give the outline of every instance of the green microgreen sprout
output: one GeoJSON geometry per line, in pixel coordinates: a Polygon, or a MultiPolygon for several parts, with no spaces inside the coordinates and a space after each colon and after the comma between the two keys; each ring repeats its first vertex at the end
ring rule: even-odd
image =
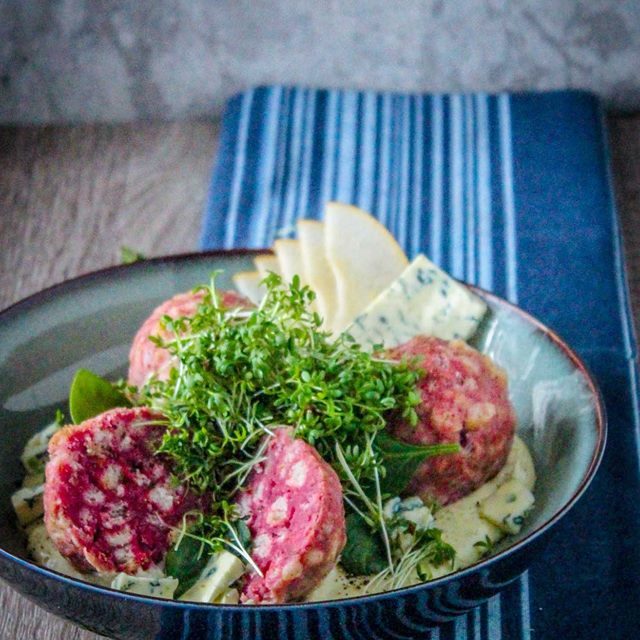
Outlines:
{"type": "Polygon", "coordinates": [[[384,586],[384,590],[398,588],[409,585],[417,579],[423,581],[432,579],[432,568],[448,564],[450,568],[454,569],[455,550],[452,546],[442,539],[442,531],[436,527],[422,528],[418,527],[412,522],[401,517],[395,517],[388,521],[387,526],[393,533],[394,537],[393,551],[394,555],[394,564],[392,568],[386,568],[374,576],[368,583],[366,588],[368,592],[375,592],[384,586]]]}
{"type": "Polygon", "coordinates": [[[480,552],[482,557],[489,555],[493,549],[495,545],[494,541],[488,536],[490,535],[485,535],[485,538],[474,543],[474,547],[480,552]]]}
{"type": "Polygon", "coordinates": [[[169,424],[158,451],[174,458],[176,476],[197,491],[211,493],[211,508],[192,523],[186,535],[197,536],[214,544],[234,544],[247,563],[250,557],[239,540],[230,543],[227,536],[236,516],[223,505],[234,500],[253,468],[263,460],[269,436],[278,425],[293,425],[296,436],[308,441],[333,466],[343,484],[346,502],[376,530],[384,541],[389,571],[393,572],[397,557],[382,512],[382,501],[388,497],[382,487],[385,471],[382,450],[376,445],[376,434],[381,432],[392,414],[414,425],[417,421],[416,407],[421,400],[416,391],[419,369],[404,361],[389,360],[366,351],[346,333],[335,336],[321,329],[322,319],[308,308],[315,296],[308,287],[302,287],[297,275],[288,286],[273,272],[262,281],[267,292],[257,308],[224,308],[216,291],[216,273],[208,285],[199,289],[204,296],[194,317],[162,318],[163,334],[152,339],[157,346],[167,350],[176,362],[166,380],[152,379],[138,391],[138,402],[162,411],[169,424]]]}
{"type": "Polygon", "coordinates": [[[174,547],[177,551],[186,536],[209,548],[210,554],[218,553],[224,550],[229,550],[240,558],[244,563],[249,565],[261,576],[263,575],[260,569],[251,558],[249,544],[240,530],[241,525],[246,526],[243,520],[239,517],[236,506],[222,500],[219,506],[222,515],[206,515],[201,512],[193,511],[188,513],[183,517],[182,526],[178,530],[178,535],[174,547]]]}

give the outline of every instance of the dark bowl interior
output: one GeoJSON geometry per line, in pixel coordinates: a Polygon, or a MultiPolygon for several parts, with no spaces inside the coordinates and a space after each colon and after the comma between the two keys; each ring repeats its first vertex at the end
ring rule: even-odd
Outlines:
{"type": "Polygon", "coordinates": [[[119,638],[146,638],[301,637],[345,637],[380,637],[411,638],[466,611],[490,597],[521,574],[545,543],[548,532],[584,492],[601,461],[605,440],[604,409],[596,386],[579,359],[555,334],[512,305],[480,290],[492,312],[475,339],[475,344],[508,370],[512,398],[519,418],[519,433],[533,452],[537,471],[536,506],[521,533],[502,544],[496,555],[460,572],[425,584],[394,592],[334,602],[261,607],[198,605],[131,596],[79,582],[32,564],[27,557],[23,537],[17,528],[10,500],[24,473],[18,458],[28,437],[51,420],[56,408],[65,411],[69,383],[77,368],[84,366],[113,379],[125,374],[129,344],[138,327],[155,306],[173,294],[207,281],[212,270],[224,269],[218,284],[231,288],[230,273],[250,269],[253,252],[236,251],[170,257],[105,270],[64,283],[29,298],[0,314],[0,422],[4,437],[0,443],[0,576],[44,608],[97,632],[119,638]]]}

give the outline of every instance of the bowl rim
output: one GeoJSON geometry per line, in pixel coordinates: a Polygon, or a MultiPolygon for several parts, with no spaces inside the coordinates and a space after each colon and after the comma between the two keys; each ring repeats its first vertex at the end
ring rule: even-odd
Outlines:
{"type": "MultiPolygon", "coordinates": [[[[602,461],[607,438],[607,419],[604,401],[597,382],[579,355],[553,330],[529,313],[511,302],[477,286],[462,282],[470,289],[491,303],[507,308],[533,327],[554,345],[583,377],[593,399],[596,434],[596,442],[587,468],[580,483],[571,496],[553,515],[520,540],[491,556],[480,560],[467,567],[426,582],[382,592],[337,599],[283,604],[262,604],[251,607],[251,611],[291,611],[350,605],[365,605],[369,603],[412,594],[442,586],[487,568],[522,550],[544,534],[568,513],[582,496],[592,481],[602,461]]],[[[271,249],[257,248],[233,248],[180,253],[147,258],[132,263],[114,265],[84,273],[42,289],[0,310],[0,323],[32,307],[46,302],[60,293],[114,276],[119,276],[155,265],[168,265],[230,257],[248,257],[273,253],[271,249]]],[[[95,592],[110,597],[121,598],[142,604],[159,603],[165,606],[181,609],[195,608],[209,611],[213,608],[247,611],[247,604],[215,604],[173,600],[127,593],[74,578],[9,553],[0,546],[0,558],[18,564],[24,569],[70,586],[95,592]]]]}

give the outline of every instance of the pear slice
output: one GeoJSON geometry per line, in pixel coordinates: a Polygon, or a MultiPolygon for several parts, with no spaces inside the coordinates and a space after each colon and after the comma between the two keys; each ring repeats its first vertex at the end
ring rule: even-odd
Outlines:
{"type": "Polygon", "coordinates": [[[316,294],[316,304],[319,314],[323,319],[325,329],[331,329],[336,312],[337,294],[335,276],[326,256],[325,245],[325,230],[324,225],[321,221],[301,219],[297,224],[297,231],[300,242],[304,275],[309,285],[316,294]]]}
{"type": "MultiPolygon", "coordinates": [[[[299,277],[301,287],[310,285],[305,276],[303,263],[302,248],[299,240],[289,239],[279,239],[274,242],[273,250],[277,256],[284,283],[290,283],[295,275],[299,277]]],[[[309,306],[310,310],[317,311],[317,306],[315,299],[309,306]]]]}
{"type": "Polygon", "coordinates": [[[265,278],[269,272],[273,272],[279,275],[282,275],[279,265],[278,258],[272,254],[262,254],[255,257],[253,261],[256,268],[260,275],[261,279],[265,278]]]}
{"type": "Polygon", "coordinates": [[[233,274],[232,279],[237,290],[255,304],[259,304],[264,295],[265,291],[263,286],[261,286],[262,276],[258,271],[244,271],[233,274]]]}
{"type": "Polygon", "coordinates": [[[300,243],[298,240],[290,239],[279,239],[274,242],[273,250],[277,257],[280,270],[284,283],[290,283],[295,275],[300,276],[301,284],[305,284],[303,276],[303,267],[300,243]]]}
{"type": "Polygon", "coordinates": [[[353,321],[360,312],[398,277],[408,265],[408,259],[399,245],[388,230],[368,213],[354,206],[331,202],[327,204],[325,216],[325,241],[327,257],[335,276],[337,295],[337,312],[331,328],[336,332],[342,330],[353,321]]]}

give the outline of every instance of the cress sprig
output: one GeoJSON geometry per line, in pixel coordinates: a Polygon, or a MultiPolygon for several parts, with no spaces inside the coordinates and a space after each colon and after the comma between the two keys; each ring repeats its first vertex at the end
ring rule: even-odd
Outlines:
{"type": "Polygon", "coordinates": [[[372,356],[345,334],[336,337],[322,330],[320,317],[308,309],[315,295],[306,287],[301,287],[298,277],[287,287],[275,273],[265,279],[266,296],[256,309],[227,309],[220,304],[214,275],[209,286],[201,288],[204,297],[194,317],[162,319],[171,338],[153,337],[154,342],[174,355],[177,363],[166,381],[152,380],[141,391],[140,401],[162,410],[170,423],[159,450],[173,457],[177,475],[199,491],[212,491],[215,500],[228,499],[241,487],[252,467],[261,459],[263,436],[278,424],[294,425],[297,435],[316,447],[322,456],[333,465],[343,481],[351,482],[354,477],[366,491],[384,470],[372,444],[375,434],[385,427],[387,415],[392,411],[412,423],[416,421],[415,407],[420,401],[415,387],[419,374],[406,363],[392,362],[372,356]],[[344,460],[348,465],[350,477],[345,473],[344,460]]]}
{"type": "MultiPolygon", "coordinates": [[[[287,286],[278,275],[270,273],[263,282],[266,293],[257,309],[225,308],[216,292],[216,273],[208,286],[199,288],[203,298],[194,316],[173,319],[166,315],[161,321],[165,334],[150,338],[158,347],[167,349],[177,362],[166,380],[151,379],[140,391],[138,401],[163,411],[169,425],[158,450],[174,458],[176,476],[195,489],[212,495],[211,509],[183,527],[182,533],[209,545],[212,552],[225,546],[248,561],[250,550],[237,535],[229,538],[236,530],[238,513],[232,502],[254,466],[261,461],[273,428],[279,425],[293,425],[297,435],[313,445],[340,475],[346,504],[381,538],[388,567],[375,578],[397,585],[429,558],[441,563],[440,552],[444,544],[435,529],[407,553],[390,535],[383,511],[386,454],[394,458],[392,468],[405,474],[417,453],[413,450],[398,452],[379,436],[391,414],[413,425],[417,423],[416,407],[421,401],[416,385],[422,372],[409,361],[388,360],[363,350],[348,334],[333,335],[321,329],[321,317],[309,310],[315,294],[307,287],[301,287],[298,276],[287,286]]],[[[422,446],[420,456],[453,453],[455,445],[422,446]]]]}

